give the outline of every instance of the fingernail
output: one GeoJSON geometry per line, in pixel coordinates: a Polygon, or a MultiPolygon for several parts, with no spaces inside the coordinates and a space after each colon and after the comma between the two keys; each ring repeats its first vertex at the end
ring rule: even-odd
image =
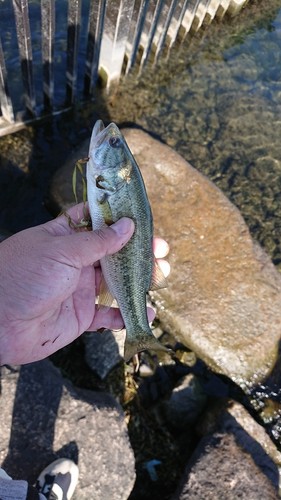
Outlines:
{"type": "Polygon", "coordinates": [[[132,220],[128,218],[124,217],[123,217],[115,223],[111,225],[111,227],[119,236],[123,236],[129,234],[127,233],[131,232],[134,226],[134,224],[132,220]]]}

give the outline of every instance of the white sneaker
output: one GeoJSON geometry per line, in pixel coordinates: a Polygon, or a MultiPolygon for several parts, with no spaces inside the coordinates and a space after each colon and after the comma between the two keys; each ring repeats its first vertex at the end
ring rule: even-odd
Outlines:
{"type": "Polygon", "coordinates": [[[71,460],[62,458],[53,462],[44,469],[39,476],[36,482],[36,489],[49,500],[70,500],[72,497],[78,482],[79,469],[75,463],[71,460]]]}

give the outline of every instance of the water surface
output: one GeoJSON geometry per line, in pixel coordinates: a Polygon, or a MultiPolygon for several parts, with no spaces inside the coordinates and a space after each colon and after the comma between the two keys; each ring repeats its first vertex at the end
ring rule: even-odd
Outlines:
{"type": "Polygon", "coordinates": [[[193,38],[178,46],[171,52],[169,60],[164,59],[155,67],[151,64],[139,78],[132,76],[125,81],[117,92],[111,96],[110,114],[113,119],[119,121],[131,121],[156,134],[173,147],[195,167],[216,183],[241,211],[253,235],[271,255],[275,264],[281,266],[280,232],[281,226],[281,143],[281,1],[267,2],[266,14],[260,1],[249,6],[236,18],[211,25],[193,38]]]}

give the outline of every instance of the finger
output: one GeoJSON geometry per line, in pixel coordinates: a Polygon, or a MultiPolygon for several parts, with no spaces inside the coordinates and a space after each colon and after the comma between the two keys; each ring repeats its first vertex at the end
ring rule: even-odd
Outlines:
{"type": "Polygon", "coordinates": [[[154,309],[150,307],[147,307],[147,314],[149,323],[153,322],[154,318],[155,320],[156,313],[154,309]]]}
{"type": "Polygon", "coordinates": [[[128,241],[131,237],[134,231],[134,224],[132,220],[124,217],[109,227],[105,227],[97,231],[76,232],[74,234],[53,238],[54,249],[59,253],[61,262],[79,268],[91,265],[98,261],[106,255],[110,255],[120,250],[128,241]]]}
{"type": "MultiPolygon", "coordinates": [[[[88,203],[81,203],[68,209],[59,216],[43,225],[44,228],[50,233],[57,236],[61,235],[72,234],[78,230],[77,226],[81,225],[81,221],[89,218],[88,203]]],[[[80,229],[85,231],[86,227],[80,229]]]]}
{"type": "Polygon", "coordinates": [[[164,276],[167,277],[169,276],[171,268],[170,269],[170,265],[166,260],[162,259],[157,259],[157,262],[164,276]]]}
{"type": "Polygon", "coordinates": [[[93,321],[89,327],[88,327],[87,331],[93,331],[97,330],[101,328],[106,328],[116,330],[124,328],[124,322],[119,309],[115,308],[99,307],[101,308],[96,308],[96,312],[93,321]]]}
{"type": "Polygon", "coordinates": [[[153,240],[153,250],[156,258],[162,258],[166,256],[169,252],[169,246],[167,242],[163,239],[158,237],[155,237],[153,240]]]}

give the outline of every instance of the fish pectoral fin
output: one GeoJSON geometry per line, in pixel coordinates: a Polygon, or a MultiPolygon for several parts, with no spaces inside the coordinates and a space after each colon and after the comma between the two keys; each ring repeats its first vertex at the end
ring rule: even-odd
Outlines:
{"type": "Polygon", "coordinates": [[[150,286],[149,290],[154,291],[152,290],[156,290],[167,287],[167,281],[156,259],[154,261],[154,265],[152,273],[152,277],[150,286]]]}
{"type": "Polygon", "coordinates": [[[96,178],[96,187],[101,190],[104,190],[111,193],[115,192],[116,190],[115,186],[114,186],[106,179],[101,175],[98,175],[96,178]]]}
{"type": "Polygon", "coordinates": [[[102,276],[99,293],[98,300],[98,309],[101,307],[106,307],[109,309],[112,305],[114,301],[114,297],[113,296],[109,290],[105,280],[103,276],[102,276]]]}

